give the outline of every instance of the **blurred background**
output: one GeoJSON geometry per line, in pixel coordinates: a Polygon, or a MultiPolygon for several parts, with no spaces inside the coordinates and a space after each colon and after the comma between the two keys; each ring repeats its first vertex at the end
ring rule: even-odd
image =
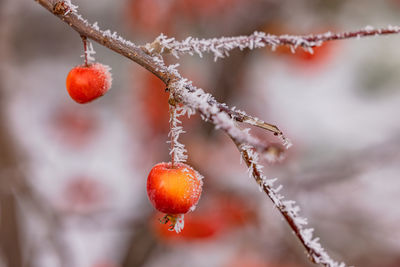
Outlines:
{"type": "MultiPolygon", "coordinates": [[[[182,266],[253,267],[290,267],[313,266],[308,260],[301,245],[270,201],[247,174],[237,149],[225,135],[197,117],[183,120],[186,133],[180,139],[188,148],[189,163],[205,176],[203,194],[195,212],[187,215],[184,231],[178,235],[157,221],[162,215],[155,212],[146,195],[146,176],[153,165],[168,160],[168,106],[163,84],[141,67],[121,56],[94,43],[96,61],[112,67],[113,85],[107,95],[89,104],[81,105],[70,99],[65,88],[65,79],[71,68],[82,63],[83,45],[78,34],[33,1],[1,0],[0,8],[0,266],[19,267],[136,267],[182,266]]],[[[315,49],[314,56],[299,50],[293,55],[286,47],[273,52],[268,48],[251,51],[234,51],[229,58],[213,62],[212,54],[203,58],[185,56],[179,60],[181,73],[220,100],[279,126],[294,143],[281,162],[266,166],[265,173],[270,178],[277,177],[284,186],[282,193],[299,204],[322,244],[334,259],[356,266],[400,267],[400,196],[397,191],[400,187],[400,36],[391,36],[331,42],[315,49]]],[[[201,38],[250,34],[255,30],[278,34],[298,34],[361,29],[368,25],[379,27],[400,24],[400,0],[251,0],[79,0],[72,3],[79,6],[79,12],[91,22],[97,21],[100,28],[115,31],[137,44],[151,42],[161,33],[181,39],[191,36],[201,38]]],[[[266,141],[280,142],[270,133],[252,129],[253,134],[266,141]]],[[[166,57],[168,64],[176,63],[177,59],[166,57]]]]}

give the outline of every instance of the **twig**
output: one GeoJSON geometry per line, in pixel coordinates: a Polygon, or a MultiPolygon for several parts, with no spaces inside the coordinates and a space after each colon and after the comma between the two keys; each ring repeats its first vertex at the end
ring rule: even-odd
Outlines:
{"type": "Polygon", "coordinates": [[[346,264],[336,262],[328,255],[319,242],[319,238],[312,237],[314,229],[310,228],[304,228],[303,226],[307,224],[307,220],[299,216],[300,207],[296,206],[294,201],[288,200],[284,200],[284,197],[278,193],[281,190],[282,186],[274,188],[273,185],[277,179],[269,179],[265,177],[262,171],[262,166],[258,164],[258,155],[251,146],[240,144],[233,137],[232,139],[238,148],[242,156],[242,157],[249,169],[249,175],[254,178],[254,179],[260,187],[260,191],[264,191],[281,213],[289,225],[293,232],[304,246],[308,254],[311,261],[315,263],[330,267],[344,267],[346,264]]]}
{"type": "Polygon", "coordinates": [[[187,152],[184,145],[178,141],[180,134],[185,133],[181,125],[181,121],[177,118],[185,114],[185,110],[181,107],[177,106],[173,98],[170,97],[169,101],[170,123],[170,133],[169,131],[170,142],[169,140],[170,146],[171,164],[174,169],[176,163],[185,162],[187,158],[186,152],[187,152]]]}
{"type": "MultiPolygon", "coordinates": [[[[228,107],[225,103],[220,103],[216,101],[214,97],[210,96],[207,101],[209,105],[214,106],[218,108],[220,112],[224,112],[229,115],[229,117],[239,122],[244,123],[261,128],[262,129],[272,132],[276,136],[280,138],[284,146],[288,148],[292,145],[291,142],[283,133],[278,127],[272,124],[267,123],[260,119],[256,117],[249,115],[245,112],[237,109],[228,107]]],[[[198,89],[190,84],[184,88],[188,91],[192,93],[198,89]]],[[[259,145],[255,145],[256,147],[259,145]]]]}
{"type": "MultiPolygon", "coordinates": [[[[194,86],[187,80],[181,77],[177,82],[169,84],[175,88],[173,93],[175,101],[182,103],[191,110],[186,111],[190,115],[197,111],[202,115],[202,119],[210,122],[215,125],[216,129],[220,129],[228,133],[235,138],[238,142],[248,144],[254,146],[257,150],[262,152],[268,150],[268,145],[256,138],[239,129],[235,124],[232,115],[219,108],[224,105],[229,111],[230,109],[226,105],[218,104],[211,94],[205,92],[201,89],[194,86]]],[[[179,72],[175,75],[178,76],[179,72]]]]}
{"type": "MultiPolygon", "coordinates": [[[[170,81],[180,79],[164,65],[162,58],[156,55],[149,54],[149,50],[136,45],[120,36],[115,32],[113,33],[109,30],[104,31],[100,30],[97,23],[91,24],[80,15],[70,9],[74,10],[77,8],[71,8],[71,4],[62,1],[46,0],[34,0],[36,1],[45,8],[66,23],[81,35],[91,39],[123,56],[127,57],[145,68],[160,78],[167,86],[170,81]]],[[[214,99],[210,99],[210,104],[217,105],[220,110],[225,112],[232,118],[238,121],[266,129],[266,130],[271,131],[281,137],[282,140],[288,141],[281,131],[275,126],[264,122],[242,112],[236,111],[223,104],[219,103],[214,99]]]]}
{"type": "Polygon", "coordinates": [[[82,35],[81,34],[81,38],[83,42],[84,50],[84,64],[86,68],[88,66],[88,62],[87,47],[87,40],[86,36],[82,35]]]}
{"type": "Polygon", "coordinates": [[[201,39],[189,37],[182,41],[178,41],[173,38],[169,38],[162,34],[150,45],[145,45],[149,50],[158,52],[162,54],[171,54],[178,58],[181,55],[187,54],[192,55],[196,54],[202,57],[203,53],[210,53],[214,54],[214,60],[228,56],[230,51],[234,49],[248,49],[261,48],[269,46],[274,50],[278,46],[287,45],[293,47],[293,50],[299,47],[301,47],[312,53],[312,48],[318,46],[327,41],[348,39],[375,36],[395,34],[400,33],[400,26],[390,26],[378,29],[368,26],[361,30],[338,33],[327,32],[322,34],[300,35],[274,35],[257,31],[250,35],[246,36],[226,37],[207,39],[201,39]]]}
{"type": "Polygon", "coordinates": [[[171,161],[171,165],[173,169],[175,166],[175,161],[176,153],[174,149],[175,146],[174,139],[175,138],[172,130],[174,128],[175,112],[175,108],[174,106],[170,104],[169,106],[170,118],[170,122],[169,120],[170,126],[170,133],[169,131],[170,139],[170,147],[171,161]]]}

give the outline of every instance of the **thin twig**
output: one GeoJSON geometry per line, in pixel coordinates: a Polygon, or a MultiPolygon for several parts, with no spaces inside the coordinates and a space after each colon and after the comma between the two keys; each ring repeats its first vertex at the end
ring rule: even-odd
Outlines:
{"type": "Polygon", "coordinates": [[[174,106],[170,104],[169,105],[170,119],[169,124],[170,122],[170,141],[171,165],[173,169],[175,167],[175,163],[176,151],[174,150],[175,144],[174,139],[175,137],[172,130],[174,128],[175,112],[175,106],[174,106]]]}
{"type": "Polygon", "coordinates": [[[83,42],[84,50],[84,63],[85,67],[88,67],[88,62],[87,47],[87,37],[83,35],[81,35],[81,38],[83,42]]]}
{"type": "Polygon", "coordinates": [[[204,53],[213,53],[215,60],[228,56],[230,51],[234,49],[247,49],[262,48],[268,46],[274,49],[278,46],[286,45],[290,46],[294,49],[301,47],[312,53],[312,48],[319,46],[323,43],[329,41],[375,36],[396,34],[400,33],[400,26],[389,26],[385,28],[376,29],[370,26],[364,28],[359,30],[339,33],[325,32],[327,33],[304,35],[274,35],[257,31],[250,35],[246,36],[226,37],[207,39],[201,39],[189,37],[182,41],[178,41],[173,38],[169,38],[162,34],[151,44],[145,47],[151,51],[155,50],[162,54],[171,54],[178,58],[181,55],[187,54],[191,55],[198,54],[201,58],[204,53]]]}
{"type": "MultiPolygon", "coordinates": [[[[256,117],[249,115],[245,112],[237,109],[228,107],[226,104],[217,102],[214,97],[209,97],[208,102],[209,105],[215,106],[220,110],[218,111],[224,112],[229,115],[229,117],[239,122],[244,123],[261,128],[262,129],[272,132],[276,136],[280,138],[284,146],[288,148],[292,145],[291,142],[276,125],[271,124],[267,123],[260,119],[256,117]]],[[[185,87],[186,91],[193,93],[198,89],[193,86],[189,85],[185,87]]],[[[259,147],[259,144],[253,144],[256,148],[259,147]]],[[[263,150],[265,147],[262,144],[263,150]]]]}
{"type": "Polygon", "coordinates": [[[302,226],[307,224],[307,220],[299,216],[300,207],[296,206],[294,201],[288,200],[284,200],[284,197],[278,193],[281,190],[282,186],[274,188],[273,185],[276,179],[267,179],[262,172],[262,166],[258,164],[258,155],[251,146],[240,144],[232,137],[231,137],[241,154],[243,159],[248,167],[250,176],[256,181],[262,191],[264,191],[278,209],[306,250],[311,261],[320,265],[330,267],[344,267],[346,264],[336,262],[328,255],[319,242],[319,238],[312,237],[314,229],[310,228],[305,228],[302,226]]]}

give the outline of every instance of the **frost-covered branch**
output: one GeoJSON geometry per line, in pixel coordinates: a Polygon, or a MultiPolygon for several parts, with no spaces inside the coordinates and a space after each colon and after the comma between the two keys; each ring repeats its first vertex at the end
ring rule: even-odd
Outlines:
{"type": "MultiPolygon", "coordinates": [[[[237,142],[252,145],[259,151],[263,152],[268,150],[269,145],[250,135],[245,131],[240,130],[236,124],[234,118],[231,117],[230,114],[220,109],[220,105],[211,94],[203,92],[205,91],[192,85],[191,82],[181,77],[180,79],[169,84],[175,100],[180,103],[184,104],[188,108],[187,113],[189,116],[195,113],[196,111],[199,112],[203,120],[208,121],[215,125],[216,129],[220,129],[226,132],[236,140],[237,142]]],[[[180,73],[175,73],[178,78],[180,73]]],[[[228,108],[226,105],[222,105],[228,108]]]]}
{"type": "Polygon", "coordinates": [[[241,153],[242,157],[249,169],[249,176],[254,178],[258,185],[259,185],[260,191],[264,191],[281,213],[293,231],[305,248],[310,258],[313,262],[323,266],[334,267],[345,267],[345,263],[334,262],[321,245],[318,237],[313,237],[314,228],[306,228],[303,226],[307,225],[307,219],[300,216],[299,213],[300,209],[299,206],[295,205],[295,201],[289,200],[284,200],[284,196],[278,193],[282,189],[281,185],[274,187],[274,184],[278,178],[269,179],[264,175],[262,170],[263,166],[258,163],[258,155],[251,146],[238,143],[232,138],[241,153]]]}
{"type": "Polygon", "coordinates": [[[204,53],[212,53],[214,56],[214,60],[228,56],[230,51],[236,49],[249,49],[262,48],[268,46],[274,50],[277,46],[287,45],[292,47],[293,51],[300,46],[312,53],[312,48],[318,46],[327,41],[348,39],[383,35],[396,34],[400,33],[400,26],[387,26],[389,27],[376,29],[370,26],[364,28],[356,31],[352,31],[337,33],[328,32],[319,34],[301,35],[274,35],[257,31],[250,35],[246,36],[226,37],[207,39],[201,39],[189,37],[182,41],[178,41],[173,38],[169,38],[162,34],[151,44],[147,44],[146,47],[150,52],[165,54],[171,54],[178,58],[181,55],[187,54],[192,55],[196,54],[202,57],[204,53]]]}
{"type": "MultiPolygon", "coordinates": [[[[270,124],[256,117],[249,115],[245,112],[241,110],[236,109],[235,107],[231,108],[226,105],[227,104],[222,103],[218,103],[214,98],[210,98],[208,102],[211,105],[216,105],[220,111],[226,112],[231,118],[239,122],[245,123],[271,132],[276,136],[281,139],[281,141],[286,148],[288,148],[292,145],[291,142],[276,125],[270,124]]],[[[195,90],[193,87],[186,87],[191,93],[195,90]]]]}
{"type": "MultiPolygon", "coordinates": [[[[167,85],[172,80],[178,79],[164,64],[162,58],[155,54],[149,53],[148,49],[145,49],[121,37],[115,32],[100,29],[97,22],[91,24],[79,14],[77,12],[77,7],[73,5],[70,1],[40,0],[35,0],[45,8],[70,26],[82,36],[89,38],[121,55],[127,57],[145,68],[154,74],[159,78],[167,85]]],[[[210,99],[210,104],[217,105],[220,110],[226,112],[229,116],[237,121],[245,123],[268,130],[279,136],[284,143],[291,144],[288,140],[278,128],[274,125],[264,122],[241,111],[231,109],[225,105],[217,102],[215,99],[210,99]]]]}
{"type": "MultiPolygon", "coordinates": [[[[312,237],[312,229],[303,229],[307,221],[298,215],[299,209],[292,201],[284,201],[282,196],[278,193],[281,187],[273,188],[274,179],[267,179],[263,174],[260,166],[257,162],[258,155],[255,151],[265,151],[271,148],[250,135],[246,130],[241,130],[235,122],[241,122],[263,128],[279,136],[286,146],[290,145],[288,140],[277,127],[240,111],[230,108],[226,105],[219,103],[209,94],[194,86],[177,71],[176,65],[166,66],[160,53],[165,52],[165,43],[157,48],[157,43],[143,47],[138,46],[133,43],[122,38],[116,32],[112,33],[108,30],[102,32],[96,23],[90,24],[77,13],[77,7],[71,4],[70,0],[59,1],[47,0],[36,0],[44,7],[65,22],[82,36],[89,38],[130,59],[144,67],[162,80],[170,91],[175,107],[181,103],[179,114],[185,114],[189,116],[197,111],[204,120],[211,122],[215,127],[224,131],[230,136],[238,147],[244,160],[249,167],[250,173],[258,183],[262,191],[266,193],[282,214],[306,249],[313,262],[326,266],[346,266],[332,260],[319,243],[317,239],[312,237]]],[[[262,41],[267,35],[260,33],[255,33],[252,40],[247,37],[222,38],[215,41],[224,40],[221,46],[216,43],[210,49],[205,46],[198,51],[190,46],[191,41],[187,39],[188,51],[181,47],[175,53],[194,53],[213,52],[217,58],[225,55],[233,48],[253,48],[258,47],[262,44],[279,45],[284,43],[295,46],[312,47],[318,45],[321,40],[309,38],[278,37],[281,43],[262,41]],[[237,38],[243,38],[243,43],[238,45],[237,38]],[[229,43],[230,39],[237,40],[229,43]]],[[[171,123],[172,127],[171,136],[174,141],[182,131],[174,115],[171,123]]],[[[174,160],[184,160],[184,150],[180,148],[180,153],[173,152],[174,160]]],[[[326,40],[333,37],[323,35],[326,40]]],[[[172,47],[170,52],[177,48],[172,47]]]]}
{"type": "Polygon", "coordinates": [[[130,41],[123,38],[115,32],[111,32],[110,30],[101,30],[99,27],[97,22],[91,24],[79,14],[77,12],[77,6],[71,4],[70,0],[61,1],[53,0],[34,0],[37,2],[49,11],[66,23],[81,35],[91,39],[100,44],[132,60],[145,68],[157,76],[166,84],[170,78],[165,70],[165,66],[158,64],[155,57],[149,55],[141,48],[130,41]]]}

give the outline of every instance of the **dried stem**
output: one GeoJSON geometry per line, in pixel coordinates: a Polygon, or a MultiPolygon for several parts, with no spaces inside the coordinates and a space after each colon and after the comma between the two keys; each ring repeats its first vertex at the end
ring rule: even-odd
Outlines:
{"type": "Polygon", "coordinates": [[[174,168],[175,166],[175,164],[176,150],[174,149],[175,145],[175,135],[173,130],[174,126],[174,122],[176,114],[175,113],[175,106],[174,106],[171,104],[169,104],[170,119],[169,124],[170,122],[170,142],[171,160],[171,167],[174,168]]]}
{"type": "Polygon", "coordinates": [[[83,42],[84,50],[84,63],[85,67],[88,67],[88,63],[87,48],[87,37],[83,35],[81,35],[81,38],[83,42]]]}

